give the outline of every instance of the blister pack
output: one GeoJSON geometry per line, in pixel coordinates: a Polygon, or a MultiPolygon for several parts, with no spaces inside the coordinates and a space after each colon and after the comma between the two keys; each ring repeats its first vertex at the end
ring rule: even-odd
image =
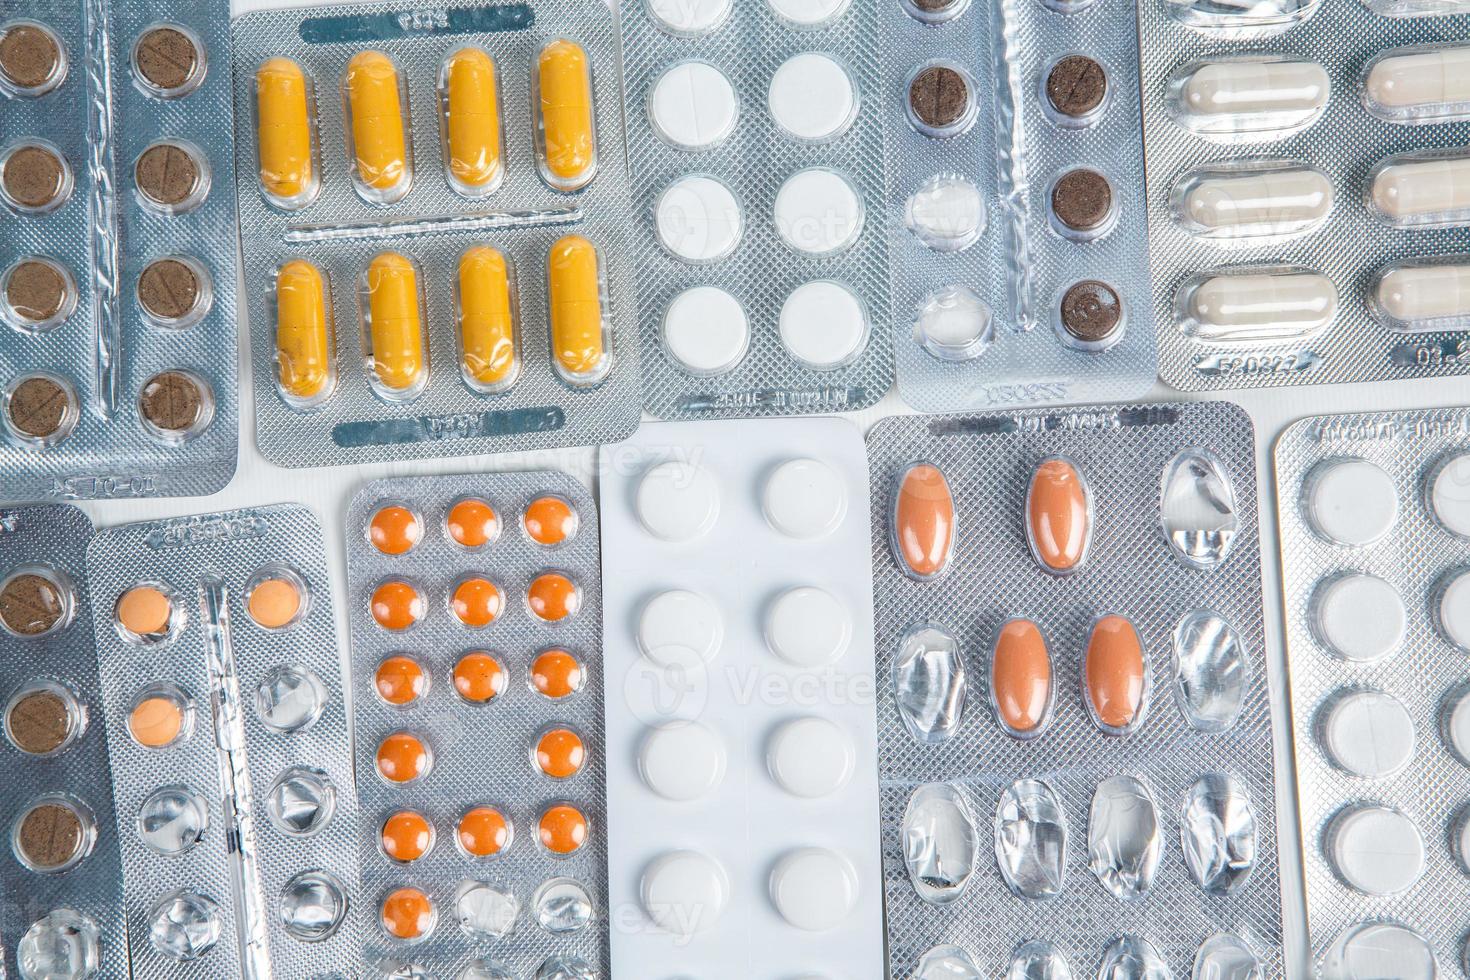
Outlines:
{"type": "Polygon", "coordinates": [[[101,980],[125,980],[129,975],[128,940],[122,909],[121,877],[111,781],[84,560],[93,528],[88,518],[76,508],[59,505],[0,510],[0,696],[3,700],[3,752],[8,783],[0,815],[9,845],[0,857],[0,899],[3,903],[3,973],[19,977],[92,977],[101,980]]]}
{"type": "Polygon", "coordinates": [[[123,863],[124,904],[132,942],[132,975],[152,978],[347,977],[363,943],[356,849],[358,821],[335,617],[319,522],[302,506],[283,505],[110,528],[96,535],[89,551],[95,622],[123,863]]]}
{"type": "Polygon", "coordinates": [[[428,9],[361,4],[254,12],[235,21],[235,112],[242,248],[249,291],[258,441],[264,455],[281,465],[298,466],[594,444],[626,436],[639,421],[636,303],[624,242],[629,213],[616,17],[604,2],[479,3],[460,0],[428,9]]]}
{"type": "Polygon", "coordinates": [[[233,140],[231,124],[229,5],[225,0],[180,0],[160,5],[137,0],[48,0],[0,5],[0,132],[0,319],[7,334],[0,353],[0,494],[13,498],[79,498],[209,494],[224,486],[236,470],[237,434],[233,140]]]}
{"type": "Polygon", "coordinates": [[[365,900],[374,921],[365,946],[368,967],[385,976],[453,980],[587,980],[607,976],[607,827],[601,686],[601,592],[598,519],[590,492],[565,473],[525,472],[377,481],[358,491],[347,514],[348,570],[359,790],[365,811],[360,850],[365,900]]]}
{"type": "Polygon", "coordinates": [[[1184,391],[1459,375],[1470,373],[1470,257],[1466,256],[1470,167],[1470,48],[1464,44],[1470,24],[1464,5],[1425,0],[1275,0],[1251,5],[1202,0],[1146,0],[1139,6],[1156,319],[1159,323],[1161,378],[1184,391]]]}
{"type": "Polygon", "coordinates": [[[647,424],[633,440],[603,449],[600,481],[606,553],[607,723],[610,826],[609,894],[617,925],[612,939],[613,975],[737,978],[806,975],[882,979],[882,870],[877,850],[878,798],[868,533],[866,459],[859,431],[844,419],[647,424]]]}
{"type": "Polygon", "coordinates": [[[992,976],[1262,977],[1283,975],[1270,705],[1265,663],[1252,427],[1244,412],[1224,402],[885,420],[869,434],[879,687],[877,700],[890,975],[930,980],[992,976]]]}
{"type": "Polygon", "coordinates": [[[1470,410],[1449,409],[1316,417],[1300,421],[1283,432],[1275,448],[1283,580],[1309,924],[1318,975],[1333,980],[1389,976],[1407,979],[1470,974],[1463,910],[1470,899],[1470,796],[1465,789],[1470,756],[1470,494],[1470,410]]]}

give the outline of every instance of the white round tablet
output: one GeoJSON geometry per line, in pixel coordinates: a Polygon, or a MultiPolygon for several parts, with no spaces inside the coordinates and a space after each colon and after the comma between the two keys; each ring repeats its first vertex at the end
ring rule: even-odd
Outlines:
{"type": "Polygon", "coordinates": [[[1364,546],[1378,541],[1393,527],[1398,515],[1398,493],[1392,477],[1377,465],[1362,459],[1332,460],[1320,465],[1308,477],[1306,511],[1309,522],[1326,539],[1343,545],[1364,546]]]}
{"type": "Polygon", "coordinates": [[[1411,716],[1401,702],[1384,692],[1364,690],[1345,694],[1334,701],[1323,721],[1324,749],[1338,766],[1356,775],[1368,778],[1380,778],[1398,771],[1411,761],[1415,748],[1415,729],[1411,716]]]}
{"type": "Polygon", "coordinates": [[[705,175],[689,175],[677,179],[662,192],[655,206],[655,225],[660,242],[674,256],[690,263],[702,264],[718,261],[733,252],[743,236],[743,215],[733,193],[721,180],[705,175]]]}
{"type": "Polygon", "coordinates": [[[1439,973],[1433,949],[1423,937],[1409,928],[1394,923],[1373,921],[1355,923],[1342,932],[1323,957],[1321,975],[1329,980],[1379,980],[1390,977],[1400,980],[1433,980],[1439,973]]]}
{"type": "Polygon", "coordinates": [[[734,130],[738,119],[738,102],[734,88],[724,73],[711,64],[701,61],[687,61],[671,66],[654,84],[647,103],[654,132],[671,145],[688,150],[700,150],[715,146],[727,139],[734,130]]]}
{"type": "Polygon", "coordinates": [[[1448,709],[1444,717],[1444,734],[1450,748],[1466,765],[1470,765],[1470,691],[1464,691],[1448,709]]]}
{"type": "Polygon", "coordinates": [[[847,513],[847,491],[841,475],[828,464],[812,459],[794,459],[781,464],[766,478],[762,496],[762,511],[769,525],[779,533],[794,539],[813,539],[827,536],[841,524],[847,513]]]}
{"type": "Polygon", "coordinates": [[[834,20],[843,14],[850,7],[852,0],[769,0],[769,4],[777,16],[792,26],[805,28],[823,25],[834,20]]]}
{"type": "Polygon", "coordinates": [[[1366,806],[1349,810],[1334,820],[1330,836],[1331,857],[1339,873],[1350,886],[1366,894],[1380,896],[1398,893],[1412,886],[1423,873],[1425,856],[1424,845],[1419,829],[1409,817],[1399,811],[1379,806],[1366,806]]]}
{"type": "Polygon", "coordinates": [[[848,860],[832,850],[820,848],[805,848],[784,854],[772,871],[770,883],[771,898],[777,910],[788,923],[799,929],[816,932],[830,930],[843,922],[857,903],[859,884],[856,872],[848,860]]]}
{"type": "Polygon", "coordinates": [[[1396,652],[1405,635],[1406,615],[1402,600],[1396,589],[1384,580],[1368,574],[1352,573],[1333,578],[1319,586],[1313,598],[1313,619],[1319,639],[1334,652],[1346,660],[1357,662],[1376,661],[1396,652]]]}
{"type": "Polygon", "coordinates": [[[1430,509],[1442,526],[1452,533],[1464,537],[1470,537],[1470,454],[1464,454],[1446,460],[1439,465],[1431,483],[1429,497],[1430,509]]]}
{"type": "Polygon", "coordinates": [[[905,210],[905,226],[927,246],[939,252],[949,253],[963,250],[976,242],[984,232],[986,221],[983,197],[977,185],[967,178],[954,174],[940,174],[930,179],[909,197],[905,210]]]}
{"type": "Polygon", "coordinates": [[[649,11],[655,21],[668,32],[679,35],[696,36],[712,32],[724,24],[731,11],[733,0],[646,0],[649,11]]]}
{"type": "Polygon", "coordinates": [[[832,795],[848,783],[854,770],[856,751],[852,738],[847,732],[829,720],[816,717],[807,717],[786,722],[773,733],[767,747],[767,766],[772,778],[787,792],[798,797],[814,799],[832,795]]]}
{"type": "Polygon", "coordinates": [[[645,657],[664,666],[671,666],[671,661],[682,662],[682,651],[691,651],[704,661],[711,661],[719,650],[723,636],[723,619],[717,606],[705,596],[686,590],[669,590],[656,595],[643,606],[638,623],[638,643],[645,657]],[[673,658],[660,653],[664,650],[676,651],[673,658]]]}
{"type": "Polygon", "coordinates": [[[667,800],[685,802],[701,799],[716,789],[722,783],[726,769],[726,752],[723,742],[715,732],[696,722],[675,722],[649,730],[640,746],[638,760],[640,775],[650,790],[667,800]]]}
{"type": "Polygon", "coordinates": [[[858,356],[867,343],[869,324],[865,305],[847,285],[831,280],[819,280],[800,285],[787,297],[779,316],[779,331],[783,345],[791,356],[806,366],[818,370],[831,370],[844,366],[858,356]]]}
{"type": "Polygon", "coordinates": [[[1439,624],[1445,636],[1456,646],[1470,653],[1470,572],[1462,571],[1450,580],[1440,593],[1438,615],[1439,624]]]}
{"type": "Polygon", "coordinates": [[[850,610],[836,597],[817,587],[798,587],[787,591],[775,599],[767,610],[764,629],[765,640],[770,650],[783,660],[798,667],[815,668],[833,664],[845,654],[852,638],[853,622],[850,610]]]}
{"type": "Polygon", "coordinates": [[[636,507],[641,523],[654,536],[669,542],[687,542],[703,536],[711,529],[717,518],[720,504],[718,485],[713,475],[698,465],[680,461],[667,461],[650,468],[640,481],[636,498],[636,507]]]}
{"type": "Polygon", "coordinates": [[[671,357],[690,374],[708,376],[728,373],[743,359],[748,349],[750,333],[747,315],[739,301],[725,290],[710,286],[697,286],[686,290],[675,297],[666,309],[662,329],[663,345],[671,357]]]}
{"type": "Polygon", "coordinates": [[[666,932],[686,937],[710,929],[719,918],[728,900],[730,887],[727,875],[719,863],[704,854],[690,850],[677,850],[660,855],[644,869],[640,889],[641,902],[650,919],[666,932]]]}
{"type": "Polygon", "coordinates": [[[846,176],[829,169],[817,167],[801,171],[788,178],[777,193],[772,216],[779,236],[792,250],[811,255],[830,255],[847,249],[858,239],[864,225],[864,207],[856,188],[846,176]]]}
{"type": "Polygon", "coordinates": [[[930,294],[921,306],[915,328],[915,339],[930,353],[941,360],[954,361],[971,360],[985,353],[995,342],[996,328],[991,308],[969,286],[953,285],[930,294]]]}
{"type": "Polygon", "coordinates": [[[857,115],[859,104],[856,87],[848,70],[829,55],[816,52],[805,52],[794,56],[782,64],[774,74],[768,92],[768,109],[777,126],[792,139],[808,142],[828,142],[847,132],[857,115]]]}

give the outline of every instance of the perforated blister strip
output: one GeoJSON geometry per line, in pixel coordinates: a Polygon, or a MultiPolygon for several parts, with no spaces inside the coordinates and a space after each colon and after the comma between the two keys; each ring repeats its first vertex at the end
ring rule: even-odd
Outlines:
{"type": "Polygon", "coordinates": [[[1438,625],[1439,590],[1450,576],[1470,564],[1470,543],[1439,524],[1427,502],[1436,464],[1470,450],[1470,410],[1445,409],[1316,417],[1293,424],[1278,438],[1275,454],[1287,644],[1289,657],[1310,939],[1318,957],[1351,924],[1367,920],[1394,921],[1417,931],[1433,945],[1442,975],[1465,976],[1466,906],[1470,899],[1470,879],[1453,842],[1470,797],[1466,790],[1466,762],[1455,757],[1447,742],[1446,715],[1470,683],[1470,658],[1454,646],[1438,625]],[[1353,804],[1377,802],[1398,808],[1416,823],[1424,846],[1424,872],[1407,890],[1376,898],[1351,888],[1337,872],[1328,851],[1328,828],[1334,817],[1353,804]],[[1348,571],[1368,573],[1387,581],[1399,593],[1407,616],[1402,639],[1386,657],[1374,663],[1350,663],[1333,654],[1312,628],[1314,594],[1324,579],[1348,571]],[[1393,697],[1406,709],[1414,728],[1412,760],[1390,776],[1372,779],[1353,776],[1332,763],[1319,738],[1326,703],[1337,691],[1375,688],[1393,697]],[[1397,490],[1397,521],[1385,537],[1366,547],[1349,547],[1324,540],[1307,522],[1303,505],[1304,483],[1319,463],[1363,459],[1387,472],[1397,490]]]}
{"type": "Polygon", "coordinates": [[[1077,977],[1096,974],[1107,944],[1125,932],[1149,940],[1177,976],[1188,976],[1198,946],[1218,931],[1239,936],[1254,950],[1268,977],[1283,976],[1272,739],[1264,644],[1252,426],[1243,411],[1224,402],[884,420],[870,434],[880,774],[890,973],[907,978],[930,947],[950,942],[966,948],[986,974],[999,974],[1022,941],[1041,938],[1055,944],[1077,977]],[[1170,639],[1182,617],[1198,609],[1213,609],[1232,626],[1247,650],[1249,677],[1239,721],[1228,730],[1210,735],[1191,728],[1174,702],[1170,639]],[[1021,777],[1048,782],[1061,801],[1069,828],[1063,894],[1048,903],[1024,901],[1008,891],[994,861],[992,823],[1001,791],[1021,777]],[[978,825],[981,855],[967,889],[953,905],[927,905],[918,898],[905,867],[901,822],[913,790],[928,781],[949,781],[961,788],[978,825]],[[1163,851],[1151,893],[1127,904],[1104,891],[1087,867],[1089,803],[1099,782],[1132,774],[1152,790],[1163,851]],[[1190,570],[1173,555],[1160,526],[1160,475],[1178,452],[1207,446],[1221,462],[1233,489],[1239,522],[1233,549],[1214,571],[1190,570]],[[1245,787],[1256,819],[1255,866],[1248,879],[1228,896],[1206,895],[1196,886],[1181,857],[1180,820],[1185,793],[1200,775],[1230,773],[1245,787]],[[947,628],[959,641],[969,679],[963,722],[952,738],[938,745],[919,744],[908,734],[896,710],[892,677],[896,652],[907,629],[923,622],[947,628]],[[1139,632],[1151,686],[1143,727],[1124,737],[1105,736],[1091,721],[1083,703],[1082,662],[1094,618],[1107,612],[1126,616],[1139,632]],[[988,705],[988,668],[998,626],[1014,616],[1033,620],[1046,638],[1053,665],[1055,712],[1048,729],[1029,742],[1004,735],[988,705]],[[1041,460],[1058,455],[1071,459],[1092,489],[1093,531],[1085,566],[1065,578],[1043,572],[1028,549],[1024,528],[1027,485],[1041,460]],[[901,573],[888,541],[897,479],[915,461],[928,461],[946,474],[954,500],[956,536],[952,563],[940,579],[918,582],[901,573]]]}
{"type": "Polygon", "coordinates": [[[639,415],[636,301],[625,241],[629,212],[615,13],[602,2],[479,3],[460,0],[424,12],[373,3],[255,12],[235,21],[235,123],[241,137],[237,152],[242,246],[248,288],[258,437],[262,453],[281,465],[306,466],[595,444],[622,438],[636,427],[639,415]],[[379,50],[392,57],[405,84],[413,185],[401,202],[388,206],[370,205],[356,194],[351,176],[341,84],[348,60],[363,50],[379,50]],[[357,281],[373,254],[395,250],[419,262],[428,380],[423,392],[408,402],[389,403],[377,397],[367,379],[357,281]],[[590,185],[575,194],[559,193],[545,184],[537,172],[531,82],[537,53],[546,42],[565,37],[583,46],[590,62],[596,108],[597,171],[590,185]],[[284,212],[267,203],[260,187],[254,80],[261,62],[276,55],[294,59],[314,86],[320,191],[314,202],[298,211],[284,212]],[[496,62],[503,125],[504,183],[484,198],[462,198],[447,184],[443,162],[438,79],[445,56],[467,46],[482,48],[496,62]],[[518,290],[512,296],[523,372],[509,391],[478,395],[461,378],[456,341],[458,314],[454,291],[459,256],[476,243],[494,246],[514,264],[518,290]],[[547,260],[551,244],[567,233],[586,236],[599,250],[605,278],[605,311],[611,323],[610,373],[596,386],[573,388],[561,380],[552,367],[547,298],[547,260]],[[277,386],[276,319],[273,286],[276,269],[293,257],[314,262],[328,281],[338,387],[322,406],[299,412],[284,401],[277,386]]]}
{"type": "MultiPolygon", "coordinates": [[[[97,602],[94,612],[122,845],[125,904],[132,942],[134,978],[239,978],[267,970],[280,977],[348,976],[363,942],[361,897],[356,860],[358,821],[334,608],[319,522],[304,506],[284,505],[110,528],[96,536],[88,556],[97,602]],[[162,855],[141,840],[139,814],[150,793],[171,786],[189,786],[207,807],[208,824],[198,842],[180,854],[162,855]],[[218,907],[217,940],[196,959],[181,961],[163,952],[150,932],[154,910],[165,897],[183,890],[204,895],[218,907]],[[340,882],[348,904],[338,927],[312,942],[296,938],[283,927],[282,890],[298,873],[324,871],[340,882]],[[257,691],[269,673],[280,666],[309,671],[321,686],[320,714],[307,726],[284,734],[263,724],[257,691]],[[146,748],[131,735],[130,719],[136,698],[153,684],[175,684],[193,704],[193,724],[188,736],[170,747],[146,748]],[[279,776],[303,768],[330,782],[335,805],[325,825],[308,834],[290,834],[271,812],[270,793],[279,776]],[[114,616],[118,598],[142,582],[169,586],[182,617],[171,639],[146,646],[126,639],[114,616]],[[277,563],[295,572],[309,591],[296,623],[281,629],[263,629],[247,611],[248,587],[257,571],[277,563]],[[216,575],[223,584],[235,672],[216,684],[203,606],[205,585],[216,575]],[[247,823],[231,821],[223,772],[231,771],[236,791],[253,795],[247,823]],[[248,921],[258,923],[258,941],[247,954],[248,921]]],[[[208,932],[201,927],[190,936],[196,942],[208,932]]]]}

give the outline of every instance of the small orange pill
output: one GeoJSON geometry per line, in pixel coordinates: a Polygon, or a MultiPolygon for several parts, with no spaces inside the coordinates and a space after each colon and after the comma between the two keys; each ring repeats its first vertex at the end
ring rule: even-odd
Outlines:
{"type": "Polygon", "coordinates": [[[465,625],[471,628],[483,628],[494,622],[503,611],[504,601],[503,595],[498,587],[487,579],[473,576],[464,580],[457,585],[451,598],[451,608],[457,618],[465,625]]]}
{"type": "Polygon", "coordinates": [[[419,543],[423,532],[422,523],[413,511],[401,505],[389,505],[381,508],[371,518],[369,530],[371,543],[381,552],[390,555],[401,555],[409,551],[419,543]]]}
{"type": "Polygon", "coordinates": [[[499,518],[495,510],[485,501],[468,497],[454,504],[447,515],[446,526],[450,537],[459,545],[466,548],[481,548],[496,538],[499,532],[499,518]]]}
{"type": "Polygon", "coordinates": [[[131,710],[128,720],[128,729],[135,741],[145,748],[161,748],[171,745],[180,737],[184,724],[184,708],[172,698],[160,694],[140,700],[131,710]]]}
{"type": "Polygon", "coordinates": [[[528,588],[528,601],[532,613],[542,620],[556,622],[576,614],[580,607],[580,591],[571,579],[561,573],[549,572],[537,577],[528,588]]]}
{"type": "Polygon", "coordinates": [[[506,684],[506,672],[500,661],[491,654],[480,651],[467,653],[456,663],[453,674],[455,688],[459,695],[467,701],[479,704],[487,703],[502,692],[506,684]]]}
{"type": "Polygon", "coordinates": [[[384,929],[389,935],[401,940],[413,940],[421,938],[433,928],[435,913],[432,901],[421,889],[410,887],[402,887],[391,892],[383,901],[381,911],[381,922],[384,929]]]}
{"type": "Polygon", "coordinates": [[[529,537],[539,544],[549,547],[559,545],[576,535],[578,524],[578,516],[570,504],[562,498],[548,495],[537,498],[528,505],[523,516],[523,525],[529,537]]]}
{"type": "Polygon", "coordinates": [[[586,760],[585,744],[579,735],[570,729],[558,727],[545,731],[538,740],[535,752],[535,760],[539,769],[548,776],[558,779],[570,778],[580,771],[586,760]]]}
{"type": "Polygon", "coordinates": [[[406,582],[396,580],[383,583],[374,592],[371,601],[371,612],[376,622],[383,628],[394,631],[406,630],[423,617],[425,609],[422,596],[414,586],[406,582]]]}
{"type": "Polygon", "coordinates": [[[287,577],[262,579],[251,588],[247,603],[247,609],[252,619],[263,628],[278,629],[285,627],[295,620],[302,607],[302,595],[296,584],[287,577]]]}
{"type": "Polygon", "coordinates": [[[548,698],[559,699],[567,697],[579,691],[585,682],[581,662],[570,652],[560,649],[549,649],[539,654],[531,665],[531,681],[537,691],[548,698]]]}
{"type": "Polygon", "coordinates": [[[492,806],[478,806],[469,810],[461,817],[458,827],[458,837],[461,848],[470,856],[483,858],[495,855],[507,846],[511,837],[510,825],[501,811],[492,806]]]}
{"type": "Polygon", "coordinates": [[[387,703],[400,706],[409,704],[422,696],[427,687],[427,678],[421,665],[410,656],[396,655],[384,659],[379,665],[375,673],[375,687],[379,696],[387,703]]]}
{"type": "Polygon", "coordinates": [[[383,777],[391,782],[402,784],[418,779],[428,772],[431,760],[428,748],[419,737],[411,733],[399,731],[391,734],[382,741],[377,749],[376,760],[378,770],[383,777]]]}
{"type": "Polygon", "coordinates": [[[130,633],[143,637],[160,635],[167,632],[173,613],[172,599],[165,593],[154,586],[138,586],[129,590],[120,597],[115,608],[116,620],[130,633]]]}
{"type": "Polygon", "coordinates": [[[544,810],[538,822],[539,836],[542,846],[554,854],[567,855],[576,851],[584,845],[589,835],[588,821],[583,813],[576,807],[566,803],[556,803],[544,810]]]}
{"type": "Polygon", "coordinates": [[[424,815],[416,811],[405,810],[393,813],[383,824],[380,838],[383,852],[391,860],[404,863],[414,862],[425,855],[432,845],[433,837],[433,826],[424,815]]]}

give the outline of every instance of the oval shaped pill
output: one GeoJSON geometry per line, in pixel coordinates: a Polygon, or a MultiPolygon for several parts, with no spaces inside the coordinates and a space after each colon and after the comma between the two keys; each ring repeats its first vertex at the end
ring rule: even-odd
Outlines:
{"type": "Polygon", "coordinates": [[[1044,636],[1036,623],[1022,619],[1014,619],[1002,625],[994,648],[990,673],[992,700],[1000,724],[1011,735],[1023,738],[1035,737],[1042,730],[1051,706],[1052,690],[1052,664],[1044,636]]]}
{"type": "Polygon", "coordinates": [[[1146,668],[1141,640],[1131,622],[1120,615],[1107,615],[1098,620],[1093,627],[1086,652],[1084,670],[1084,699],[1094,722],[1107,734],[1125,734],[1141,722],[1144,712],[1147,681],[1146,668]]]}
{"type": "Polygon", "coordinates": [[[592,82],[587,54],[581,46],[567,39],[557,39],[540,49],[537,66],[537,85],[540,127],[539,132],[541,175],[554,188],[565,191],[574,191],[586,186],[594,176],[597,163],[592,82]]]}
{"type": "Polygon", "coordinates": [[[548,259],[548,287],[552,353],[556,371],[567,382],[574,385],[590,385],[600,381],[610,368],[604,312],[602,304],[602,271],[598,251],[591,241],[579,235],[567,235],[551,247],[548,259]]]}
{"type": "Polygon", "coordinates": [[[1185,286],[1179,303],[1181,332],[1194,339],[1213,343],[1283,341],[1311,337],[1333,320],[1338,308],[1339,294],[1332,280],[1321,274],[1304,270],[1267,271],[1213,275],[1185,286]]]}
{"type": "Polygon", "coordinates": [[[1237,238],[1290,235],[1308,230],[1324,220],[1332,208],[1335,195],[1331,182],[1322,172],[1306,167],[1292,167],[1275,170],[1237,173],[1210,172],[1186,183],[1175,210],[1189,231],[1205,237],[1237,238]]]}
{"type": "Polygon", "coordinates": [[[1298,120],[1312,117],[1326,107],[1331,91],[1330,77],[1322,65],[1314,61],[1282,60],[1237,60],[1204,63],[1195,68],[1185,79],[1180,90],[1181,107],[1195,117],[1231,116],[1237,119],[1264,116],[1285,120],[1298,120]]]}
{"type": "Polygon", "coordinates": [[[1454,226],[1470,221],[1470,156],[1431,159],[1400,159],[1379,167],[1372,181],[1371,197],[1374,208],[1391,224],[1405,226],[1454,226]]]}
{"type": "Polygon", "coordinates": [[[398,72],[393,60],[380,51],[366,50],[360,52],[349,61],[344,80],[344,85],[352,136],[355,179],[376,203],[390,203],[407,193],[410,175],[398,72]]]}
{"type": "Polygon", "coordinates": [[[486,52],[478,48],[468,47],[452,53],[446,60],[443,70],[442,90],[445,118],[445,144],[448,174],[452,185],[462,192],[478,195],[490,192],[499,184],[504,172],[503,164],[498,86],[495,63],[486,52]]]}
{"type": "Polygon", "coordinates": [[[1075,466],[1065,458],[1053,457],[1040,462],[1031,479],[1026,504],[1026,536],[1033,555],[1043,568],[1055,574],[1067,574],[1077,569],[1084,561],[1091,537],[1091,499],[1087,483],[1075,466]]]}
{"type": "Polygon", "coordinates": [[[313,160],[313,139],[307,83],[301,67],[290,58],[276,57],[263,61],[256,73],[257,132],[259,175],[262,189],[276,204],[288,208],[301,207],[314,195],[318,183],[313,160]]]}
{"type": "Polygon", "coordinates": [[[1420,119],[1425,122],[1466,115],[1466,103],[1470,103],[1470,46],[1455,46],[1424,51],[1386,52],[1373,62],[1364,80],[1364,102],[1371,113],[1394,120],[1420,119]]]}
{"type": "Polygon", "coordinates": [[[281,266],[276,278],[276,321],[277,380],[281,391],[288,400],[301,404],[314,404],[329,394],[333,382],[332,345],[330,336],[325,281],[319,268],[308,260],[294,259],[281,266]]]}
{"type": "Polygon", "coordinates": [[[891,539],[895,555],[901,569],[911,577],[923,580],[936,577],[944,571],[951,559],[956,531],[956,518],[953,498],[945,476],[936,466],[928,463],[916,463],[908,468],[901,477],[896,491],[891,518],[891,539]]]}
{"type": "Polygon", "coordinates": [[[1404,265],[1390,268],[1379,279],[1374,293],[1378,309],[1397,324],[1412,328],[1416,325],[1470,316],[1470,264],[1404,265]]]}
{"type": "Polygon", "coordinates": [[[504,390],[514,383],[519,373],[515,326],[511,297],[509,264],[498,249],[483,245],[470,248],[462,255],[458,268],[458,287],[460,326],[461,372],[467,383],[481,392],[491,393],[504,390]]]}
{"type": "Polygon", "coordinates": [[[368,266],[365,285],[368,301],[371,348],[370,365],[377,383],[390,394],[401,395],[413,393],[424,382],[426,371],[417,269],[410,260],[397,252],[383,252],[373,258],[368,266]]]}

